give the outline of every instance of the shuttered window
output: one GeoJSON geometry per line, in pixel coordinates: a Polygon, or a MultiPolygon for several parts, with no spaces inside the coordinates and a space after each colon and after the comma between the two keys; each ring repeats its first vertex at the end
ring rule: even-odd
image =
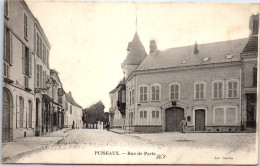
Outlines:
{"type": "Polygon", "coordinates": [[[239,90],[238,92],[239,88],[238,90],[239,83],[238,85],[238,80],[228,80],[227,83],[227,98],[238,98],[238,97],[239,90]]]}
{"type": "Polygon", "coordinates": [[[195,82],[194,87],[194,99],[197,100],[201,99],[205,99],[206,89],[206,83],[204,82],[195,82]]]}
{"type": "Polygon", "coordinates": [[[30,101],[28,102],[29,106],[29,115],[28,119],[30,120],[28,120],[29,124],[28,122],[29,128],[32,128],[32,101],[30,101]]]}
{"type": "Polygon", "coordinates": [[[26,14],[24,14],[24,36],[27,40],[28,34],[28,18],[26,14]]]}
{"type": "Polygon", "coordinates": [[[237,123],[237,107],[233,106],[220,106],[222,107],[217,107],[213,108],[214,116],[214,124],[217,125],[221,126],[236,125],[237,123]]]}
{"type": "Polygon", "coordinates": [[[212,95],[213,93],[212,98],[215,99],[223,99],[223,94],[224,88],[223,84],[224,86],[224,81],[213,81],[212,86],[212,95]]]}
{"type": "Polygon", "coordinates": [[[142,102],[147,102],[148,96],[148,87],[146,86],[140,86],[139,89],[139,101],[142,102]]]}
{"type": "Polygon", "coordinates": [[[152,85],[151,90],[151,101],[160,101],[160,85],[152,85]]]}
{"type": "Polygon", "coordinates": [[[180,92],[180,84],[174,83],[172,84],[170,84],[170,100],[179,100],[180,92]]]}
{"type": "Polygon", "coordinates": [[[21,128],[25,127],[23,126],[24,124],[24,101],[22,97],[19,97],[19,102],[20,106],[19,109],[20,107],[19,112],[20,116],[19,117],[18,124],[19,122],[19,127],[21,128]]]}

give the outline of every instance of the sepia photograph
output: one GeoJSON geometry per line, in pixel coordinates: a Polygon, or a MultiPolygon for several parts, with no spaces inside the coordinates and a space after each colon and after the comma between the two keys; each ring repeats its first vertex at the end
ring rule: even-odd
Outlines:
{"type": "Polygon", "coordinates": [[[5,0],[0,3],[3,7],[0,46],[2,50],[2,84],[1,93],[2,139],[1,150],[2,164],[14,163],[19,164],[197,164],[254,165],[258,164],[258,136],[259,84],[258,43],[260,3],[164,2],[118,1],[56,0],[5,0]]]}

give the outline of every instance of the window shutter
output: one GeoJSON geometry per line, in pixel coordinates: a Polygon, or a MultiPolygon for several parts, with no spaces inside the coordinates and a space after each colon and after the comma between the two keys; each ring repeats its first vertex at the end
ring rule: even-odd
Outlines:
{"type": "Polygon", "coordinates": [[[32,77],[32,54],[30,50],[29,51],[29,77],[32,77]]]}
{"type": "Polygon", "coordinates": [[[23,43],[22,48],[22,73],[25,74],[25,46],[23,43]]]}
{"type": "MultiPolygon", "coordinates": [[[[16,109],[16,128],[19,128],[20,126],[20,102],[21,101],[17,102],[17,108],[19,109],[16,109]]],[[[19,99],[19,98],[18,97],[18,99],[19,99]]]]}
{"type": "Polygon", "coordinates": [[[13,64],[13,48],[12,39],[12,35],[11,31],[9,31],[10,33],[10,58],[9,56],[10,60],[9,62],[11,63],[9,64],[13,64]]]}

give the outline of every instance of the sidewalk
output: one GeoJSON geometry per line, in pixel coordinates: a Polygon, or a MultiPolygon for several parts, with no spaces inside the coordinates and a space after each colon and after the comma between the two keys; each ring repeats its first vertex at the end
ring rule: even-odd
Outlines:
{"type": "Polygon", "coordinates": [[[115,128],[111,128],[113,129],[109,129],[109,131],[120,134],[129,134],[134,132],[132,131],[128,131],[123,129],[115,128]]]}
{"type": "Polygon", "coordinates": [[[55,144],[59,143],[63,138],[67,136],[67,135],[66,131],[70,129],[66,128],[64,129],[47,134],[37,137],[36,136],[32,137],[26,137],[19,139],[16,140],[12,142],[2,143],[2,163],[4,163],[8,160],[11,160],[24,155],[27,154],[34,152],[55,144]]]}

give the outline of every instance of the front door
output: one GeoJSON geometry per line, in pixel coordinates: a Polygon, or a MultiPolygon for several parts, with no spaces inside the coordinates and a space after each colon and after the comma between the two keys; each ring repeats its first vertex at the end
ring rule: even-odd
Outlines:
{"type": "Polygon", "coordinates": [[[200,110],[195,110],[195,131],[205,131],[205,110],[203,109],[198,109],[200,110]]]}
{"type": "Polygon", "coordinates": [[[3,107],[2,124],[2,142],[7,142],[11,141],[11,136],[10,115],[11,110],[10,107],[11,102],[10,101],[10,97],[6,89],[3,89],[3,107]]]}
{"type": "Polygon", "coordinates": [[[247,106],[246,104],[247,108],[247,127],[256,127],[256,94],[249,94],[245,95],[247,96],[247,106]]]}
{"type": "Polygon", "coordinates": [[[184,115],[184,109],[177,107],[173,107],[166,110],[166,131],[181,131],[181,126],[179,126],[179,125],[181,121],[182,119],[183,121],[184,115]]]}

